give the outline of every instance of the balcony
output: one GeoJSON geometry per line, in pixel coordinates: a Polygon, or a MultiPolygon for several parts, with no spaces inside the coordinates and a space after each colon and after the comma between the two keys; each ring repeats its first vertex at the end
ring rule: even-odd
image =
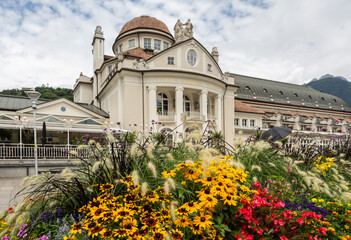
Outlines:
{"type": "Polygon", "coordinates": [[[158,112],[158,121],[163,121],[170,122],[175,121],[175,113],[171,111],[166,111],[162,112],[158,112]]]}

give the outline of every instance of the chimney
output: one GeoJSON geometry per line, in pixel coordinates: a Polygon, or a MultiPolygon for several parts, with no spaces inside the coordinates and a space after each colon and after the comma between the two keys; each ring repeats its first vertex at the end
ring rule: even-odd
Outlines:
{"type": "Polygon", "coordinates": [[[219,62],[219,55],[217,47],[213,47],[212,50],[211,54],[216,61],[217,62],[219,62]]]}

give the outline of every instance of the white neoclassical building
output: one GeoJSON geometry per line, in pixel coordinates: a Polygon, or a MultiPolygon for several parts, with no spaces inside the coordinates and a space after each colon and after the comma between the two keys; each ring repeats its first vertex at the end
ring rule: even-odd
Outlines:
{"type": "Polygon", "coordinates": [[[81,74],[74,87],[74,102],[92,104],[108,113],[112,122],[119,122],[123,129],[135,128],[135,123],[141,131],[149,132],[154,122],[163,122],[157,130],[164,128],[168,130],[175,129],[176,138],[180,139],[189,126],[195,124],[201,129],[205,129],[210,121],[210,126],[213,130],[222,131],[226,139],[231,143],[234,135],[234,93],[237,87],[234,83],[234,78],[227,73],[223,73],[218,63],[218,52],[215,47],[209,52],[193,37],[192,26],[190,20],[183,24],[179,20],[174,28],[175,38],[164,23],[155,18],[147,16],[142,16],[133,19],[123,26],[112,47],[115,56],[104,56],[104,38],[101,26],[96,27],[93,42],[93,75],[92,79],[81,74]]]}
{"type": "MultiPolygon", "coordinates": [[[[178,20],[174,27],[173,35],[164,23],[154,17],[142,16],[131,20],[122,27],[112,46],[114,56],[104,55],[104,35],[100,26],[96,27],[92,42],[93,54],[93,70],[86,76],[81,73],[74,85],[74,102],[63,99],[52,100],[38,99],[37,114],[38,143],[41,142],[41,129],[45,121],[47,130],[47,143],[63,144],[65,148],[76,138],[88,133],[98,136],[103,133],[104,128],[117,128],[147,132],[173,129],[174,140],[180,140],[189,127],[195,125],[202,131],[208,126],[213,130],[222,131],[228,143],[232,144],[234,135],[241,131],[246,137],[259,130],[265,130],[275,126],[285,126],[291,128],[294,132],[327,139],[331,136],[349,134],[351,127],[351,108],[340,98],[303,86],[225,72],[223,73],[218,63],[219,54],[216,46],[209,52],[193,36],[193,27],[190,21],[183,23],[178,20]],[[155,122],[162,122],[156,126],[155,122]]],[[[29,144],[28,149],[32,149],[34,124],[31,103],[28,98],[0,95],[0,158],[11,155],[25,144],[29,144]]]]}

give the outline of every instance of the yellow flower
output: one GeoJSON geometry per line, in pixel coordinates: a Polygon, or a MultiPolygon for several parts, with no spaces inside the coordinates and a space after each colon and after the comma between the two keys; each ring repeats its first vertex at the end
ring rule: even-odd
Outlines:
{"type": "Polygon", "coordinates": [[[311,201],[315,203],[318,201],[316,198],[312,198],[312,200],[311,201]]]}
{"type": "Polygon", "coordinates": [[[190,219],[186,216],[184,215],[174,221],[175,225],[178,227],[184,228],[189,226],[190,224],[190,219]]]}
{"type": "Polygon", "coordinates": [[[165,178],[175,177],[176,175],[176,170],[172,170],[170,171],[166,171],[162,172],[162,177],[165,178]]]}
{"type": "Polygon", "coordinates": [[[181,183],[184,187],[186,185],[186,181],[182,181],[181,183]]]}
{"type": "Polygon", "coordinates": [[[200,227],[201,229],[206,230],[209,226],[213,224],[213,222],[209,220],[212,218],[211,215],[207,215],[203,213],[200,213],[200,216],[196,216],[194,219],[194,223],[200,227]]]}

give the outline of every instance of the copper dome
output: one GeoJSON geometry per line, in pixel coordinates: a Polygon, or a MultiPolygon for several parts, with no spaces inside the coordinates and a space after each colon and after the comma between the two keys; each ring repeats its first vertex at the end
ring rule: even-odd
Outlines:
{"type": "Polygon", "coordinates": [[[126,23],[122,28],[119,34],[120,35],[124,33],[133,29],[142,28],[154,29],[162,31],[167,33],[171,35],[172,36],[167,26],[161,21],[153,17],[145,16],[139,16],[141,17],[137,17],[126,23]]]}

